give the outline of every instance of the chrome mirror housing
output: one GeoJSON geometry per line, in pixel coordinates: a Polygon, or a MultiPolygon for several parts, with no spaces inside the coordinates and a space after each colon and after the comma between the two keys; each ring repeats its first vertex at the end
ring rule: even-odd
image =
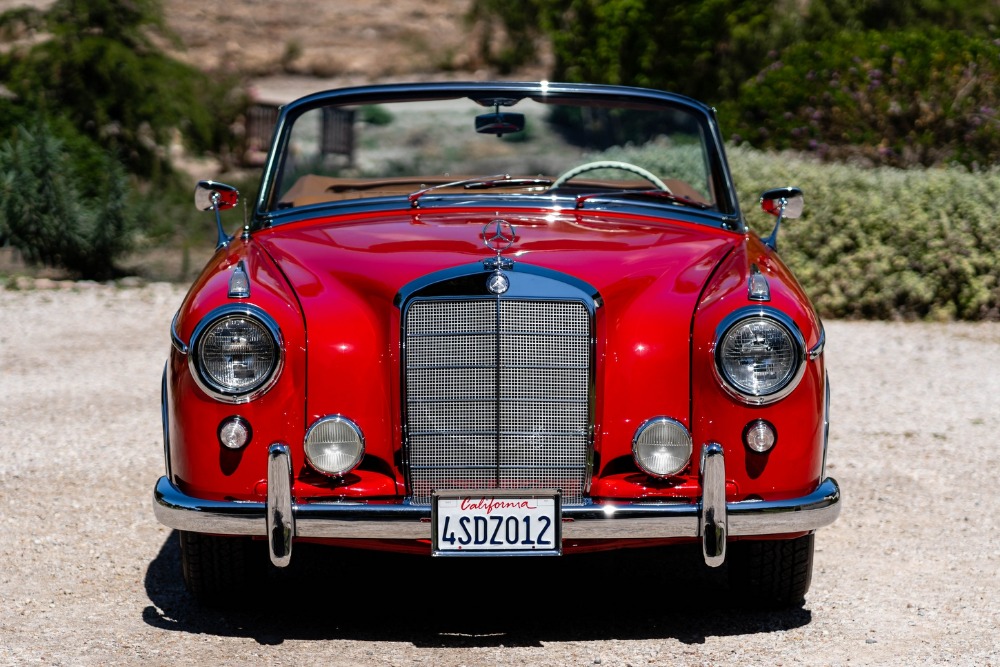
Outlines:
{"type": "Polygon", "coordinates": [[[773,249],[777,249],[777,236],[781,222],[784,218],[795,219],[802,215],[804,207],[804,199],[802,191],[796,187],[785,187],[765,191],[760,198],[760,203],[762,210],[777,217],[775,225],[770,235],[764,242],[773,249]]]}
{"type": "Polygon", "coordinates": [[[239,201],[239,193],[237,188],[226,184],[209,180],[201,180],[196,186],[194,196],[195,206],[200,211],[215,210],[217,226],[217,249],[227,245],[231,239],[224,231],[221,220],[220,211],[235,207],[239,201]]]}

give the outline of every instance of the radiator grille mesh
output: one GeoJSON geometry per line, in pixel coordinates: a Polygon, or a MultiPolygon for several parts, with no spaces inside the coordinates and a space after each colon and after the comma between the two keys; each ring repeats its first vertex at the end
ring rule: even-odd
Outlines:
{"type": "Polygon", "coordinates": [[[590,318],[588,309],[580,302],[479,299],[463,300],[418,300],[407,309],[405,324],[405,383],[407,403],[407,464],[414,503],[430,504],[433,489],[482,489],[561,488],[564,504],[581,503],[586,480],[589,440],[590,318]]]}

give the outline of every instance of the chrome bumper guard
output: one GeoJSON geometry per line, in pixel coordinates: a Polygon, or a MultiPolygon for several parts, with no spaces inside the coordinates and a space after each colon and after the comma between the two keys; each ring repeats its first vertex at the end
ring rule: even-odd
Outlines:
{"type": "MultiPolygon", "coordinates": [[[[811,494],[786,500],[725,502],[725,466],[723,448],[711,442],[703,447],[701,461],[702,501],[695,503],[621,502],[562,507],[563,539],[614,539],[701,538],[705,563],[714,567],[724,563],[727,537],[784,534],[812,531],[833,523],[840,513],[840,489],[835,479],[827,478],[811,494]]],[[[224,535],[267,536],[273,565],[284,567],[291,561],[292,537],[361,539],[430,539],[431,508],[427,505],[388,504],[348,501],[296,503],[291,494],[292,483],[291,458],[287,445],[273,444],[269,449],[267,502],[203,500],[184,494],[165,477],[159,478],[154,490],[154,514],[160,523],[177,530],[224,535]]]]}

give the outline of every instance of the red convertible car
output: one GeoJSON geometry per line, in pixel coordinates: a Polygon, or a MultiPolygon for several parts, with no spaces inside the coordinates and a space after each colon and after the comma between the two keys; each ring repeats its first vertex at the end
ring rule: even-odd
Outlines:
{"type": "Polygon", "coordinates": [[[740,208],[714,112],[694,99],[651,89],[543,82],[385,84],[320,92],[282,107],[257,196],[231,236],[220,212],[238,206],[237,189],[211,180],[197,184],[195,205],[216,215],[219,246],[174,317],[162,393],[166,472],[154,487],[157,520],[178,531],[185,585],[197,598],[213,602],[237,591],[258,556],[282,568],[303,541],[455,558],[553,556],[620,548],[699,544],[707,566],[727,565],[732,586],[753,603],[799,605],[810,585],[815,531],[837,519],[841,490],[825,472],[829,400],[822,325],[803,290],[775,251],[780,221],[802,213],[802,192],[787,186],[762,193],[761,207],[777,218],[766,240],[751,232],[740,208]]]}

